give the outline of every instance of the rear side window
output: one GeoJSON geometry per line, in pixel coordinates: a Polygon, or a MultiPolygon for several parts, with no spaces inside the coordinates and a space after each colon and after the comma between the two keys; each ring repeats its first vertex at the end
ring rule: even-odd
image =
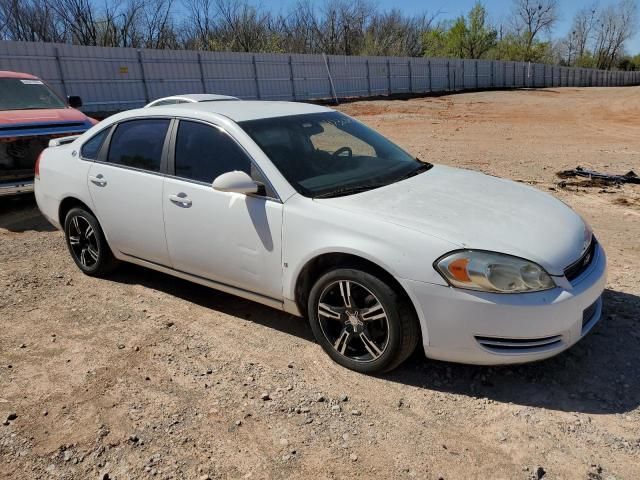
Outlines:
{"type": "Polygon", "coordinates": [[[170,120],[166,119],[146,119],[144,120],[135,120],[124,122],[118,125],[111,138],[108,157],[109,163],[142,169],[154,172],[160,171],[163,145],[170,120]]]}
{"type": "Polygon", "coordinates": [[[80,152],[82,158],[92,160],[97,160],[100,150],[109,131],[109,127],[108,129],[103,130],[84,143],[82,147],[80,152]]]}
{"type": "Polygon", "coordinates": [[[252,162],[241,148],[222,130],[196,122],[180,121],[176,139],[175,162],[175,176],[211,184],[215,178],[221,174],[236,170],[241,170],[252,176],[252,162]]]}

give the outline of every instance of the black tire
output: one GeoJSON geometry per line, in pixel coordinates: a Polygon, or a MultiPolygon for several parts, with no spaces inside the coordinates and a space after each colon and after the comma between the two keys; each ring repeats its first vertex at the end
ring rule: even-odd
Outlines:
{"type": "Polygon", "coordinates": [[[81,271],[87,275],[99,277],[111,273],[117,266],[119,262],[114,256],[107,242],[103,232],[97,220],[93,214],[81,207],[71,208],[65,217],[64,230],[66,243],[72,258],[81,271]]]}
{"type": "Polygon", "coordinates": [[[317,280],[310,291],[307,308],[310,324],[317,341],[329,356],[340,365],[355,371],[368,374],[390,371],[398,366],[412,354],[420,338],[419,324],[414,310],[405,297],[377,277],[365,271],[349,268],[340,268],[325,273],[317,280]],[[344,305],[350,304],[353,308],[336,306],[340,299],[344,305]],[[352,288],[352,293],[346,297],[342,292],[352,288]],[[386,324],[387,340],[382,340],[386,324]],[[322,314],[318,309],[322,300],[322,314]]]}

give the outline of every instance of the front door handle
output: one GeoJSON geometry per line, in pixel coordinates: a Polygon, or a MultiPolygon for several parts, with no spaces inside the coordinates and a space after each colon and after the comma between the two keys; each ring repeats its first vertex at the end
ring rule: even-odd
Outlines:
{"type": "Polygon", "coordinates": [[[102,174],[98,174],[97,176],[89,176],[89,180],[93,183],[98,186],[103,187],[107,185],[107,181],[106,180],[102,174]]]}
{"type": "Polygon", "coordinates": [[[182,207],[187,208],[191,207],[192,203],[192,201],[188,198],[186,193],[180,192],[182,193],[180,193],[176,195],[169,195],[169,200],[175,204],[182,207]]]}

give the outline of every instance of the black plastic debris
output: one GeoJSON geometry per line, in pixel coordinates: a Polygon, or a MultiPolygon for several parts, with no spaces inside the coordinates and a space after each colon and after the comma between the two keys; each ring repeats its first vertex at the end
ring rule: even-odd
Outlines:
{"type": "Polygon", "coordinates": [[[618,184],[627,183],[640,184],[640,177],[635,172],[631,171],[623,175],[604,173],[582,168],[579,166],[574,169],[557,172],[557,176],[561,178],[582,177],[610,184],[618,184]]]}

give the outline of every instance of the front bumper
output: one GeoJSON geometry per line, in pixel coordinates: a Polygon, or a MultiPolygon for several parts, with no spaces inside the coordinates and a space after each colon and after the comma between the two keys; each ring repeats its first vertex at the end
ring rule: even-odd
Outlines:
{"type": "Polygon", "coordinates": [[[600,319],[602,312],[602,295],[606,281],[606,255],[599,244],[590,266],[577,278],[570,283],[564,279],[561,283],[565,286],[542,292],[522,294],[496,294],[472,291],[408,280],[401,280],[414,303],[421,322],[424,348],[427,357],[442,360],[463,363],[489,365],[521,363],[544,359],[555,355],[569,348],[587,334],[600,319]]]}

